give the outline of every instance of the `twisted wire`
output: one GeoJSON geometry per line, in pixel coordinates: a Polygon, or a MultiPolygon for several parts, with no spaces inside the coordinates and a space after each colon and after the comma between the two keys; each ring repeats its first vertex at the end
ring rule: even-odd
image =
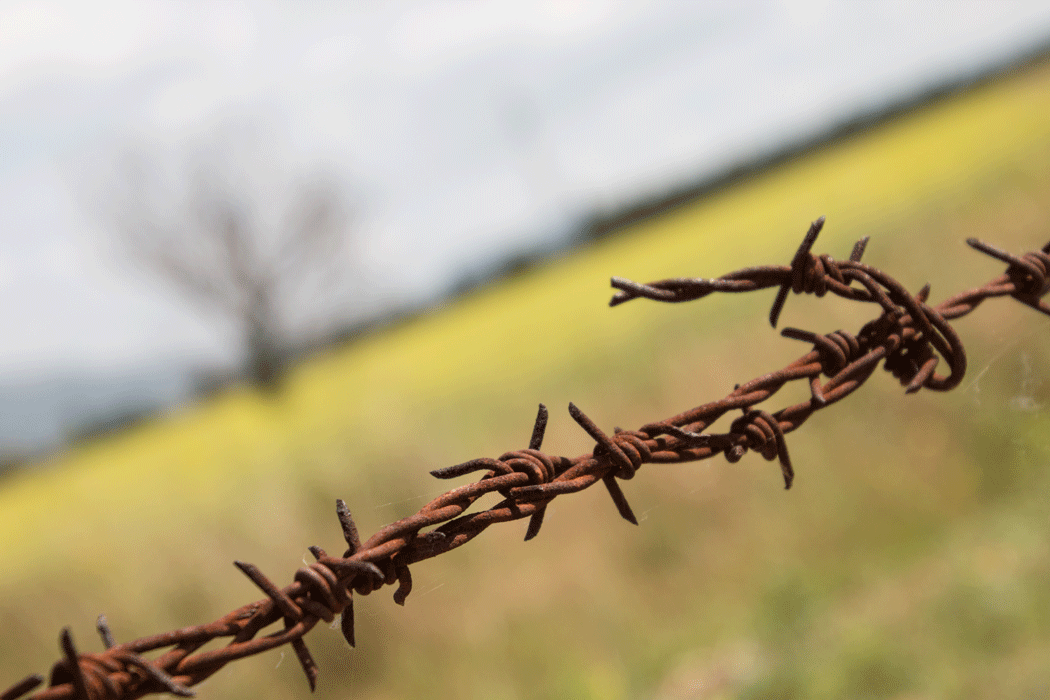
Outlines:
{"type": "MultiPolygon", "coordinates": [[[[605,431],[572,403],[568,413],[596,443],[592,451],[572,459],[540,451],[549,414],[541,403],[527,448],[506,452],[497,459],[481,458],[430,472],[437,478],[452,479],[483,471],[479,480],[451,489],[412,515],[385,526],[363,543],[345,502],[336,500],[336,511],[348,549],[338,558],[315,546],[308,548],[316,560],[294,572],[292,584],[280,589],[253,564],[234,563],[266,596],[208,624],[183,628],[118,644],[102,615],[96,623],[105,650],[97,653],[79,653],[67,627],[59,637],[63,656],[53,667],[47,688],[32,696],[34,700],[125,700],[159,692],[192,697],[193,687],[232,661],[290,643],[313,690],[319,671],[302,637],[318,622],[339,619],[346,642],[355,646],[353,593],[364,596],[395,583],[394,601],[403,606],[413,587],[410,565],[464,545],[494,523],[529,518],[525,540],[539,535],[547,505],[557,496],[584,490],[601,480],[622,518],[638,524],[619,482],[633,479],[643,465],[697,461],[719,454],[736,463],[750,450],[779,465],[786,489],[796,477],[785,439],[813,414],[851,395],[872,375],[880,362],[911,394],[924,388],[943,392],[958,386],[967,368],[962,341],[948,322],[969,313],[987,299],[1008,295],[1050,317],[1050,306],[1042,299],[1050,289],[1050,244],[1018,257],[972,238],[968,245],[1007,264],[1006,272],[983,286],[962,292],[933,307],[927,305],[929,285],[912,294],[885,272],[860,262],[868,239],[859,240],[846,261],[809,253],[825,221],[814,221],[789,266],[748,267],[715,279],[677,278],[642,284],[614,277],[611,307],[639,298],[672,303],[697,300],[715,292],[740,292],[779,287],[769,317],[775,328],[789,293],[832,294],[857,302],[878,304],[882,312],[855,335],[841,330],[823,335],[795,328],[782,329],[782,336],[811,344],[811,350],[787,366],[735,387],[727,396],[631,431],[605,431]],[[790,381],[807,381],[810,399],[772,412],[757,407],[790,381]],[[476,500],[493,491],[504,499],[485,511],[465,513],[476,500]],[[741,411],[724,433],[704,432],[726,413],[741,411]],[[226,647],[198,652],[206,642],[230,636],[226,647]],[[262,631],[280,621],[284,627],[260,637],[262,631]],[[151,660],[142,654],[167,649],[151,660]],[[943,359],[947,375],[935,371],[943,359]]],[[[44,677],[32,674],[0,694],[0,700],[15,700],[43,684],[44,677]]]]}

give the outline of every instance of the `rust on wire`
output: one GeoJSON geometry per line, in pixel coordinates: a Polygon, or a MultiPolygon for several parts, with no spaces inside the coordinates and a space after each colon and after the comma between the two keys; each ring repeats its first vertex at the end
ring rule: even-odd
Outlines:
{"type": "MultiPolygon", "coordinates": [[[[572,459],[540,452],[549,414],[541,403],[527,448],[508,452],[497,459],[481,458],[431,472],[436,478],[451,479],[482,471],[481,479],[449,490],[412,515],[384,527],[363,544],[344,500],[336,500],[336,512],[347,547],[342,557],[332,557],[319,547],[309,547],[316,561],[297,570],[291,584],[281,589],[252,564],[234,562],[267,597],[242,607],[209,624],[183,628],[118,644],[103,616],[96,623],[105,648],[100,653],[79,653],[67,628],[59,637],[63,657],[53,666],[48,687],[32,696],[33,700],[124,700],[156,693],[193,696],[191,688],[233,661],[290,643],[313,690],[319,671],[302,637],[319,621],[332,622],[338,615],[346,642],[355,646],[353,594],[366,595],[396,582],[395,602],[404,604],[412,589],[410,565],[464,545],[494,523],[529,518],[525,540],[539,535],[547,505],[559,495],[580,491],[602,481],[622,518],[638,524],[618,481],[632,479],[643,465],[691,462],[722,454],[732,463],[751,451],[778,462],[786,489],[796,477],[785,439],[814,413],[845,398],[866,382],[880,363],[911,393],[924,389],[947,391],[959,385],[967,368],[962,341],[949,323],[991,298],[1009,296],[1050,317],[1050,306],[1042,299],[1050,289],[1050,244],[1019,257],[972,238],[968,245],[1008,265],[1004,273],[981,287],[962,292],[931,308],[928,284],[914,294],[885,272],[860,262],[868,239],[860,239],[844,262],[810,252],[825,222],[823,217],[814,221],[789,265],[749,267],[715,279],[677,278],[642,284],[614,277],[611,307],[639,298],[675,303],[700,299],[716,292],[743,292],[778,287],[768,320],[775,327],[789,293],[832,294],[857,302],[877,304],[881,313],[854,334],[841,330],[823,335],[795,328],[782,329],[782,336],[810,344],[813,349],[783,368],[738,385],[727,396],[631,431],[605,432],[575,404],[568,405],[571,418],[596,442],[591,452],[572,459]],[[792,381],[808,382],[810,399],[773,412],[756,407],[792,381]],[[465,513],[477,499],[494,491],[504,499],[485,511],[465,513]],[[711,425],[731,411],[742,411],[723,433],[711,432],[711,425]],[[224,647],[203,652],[200,648],[218,638],[231,638],[224,647]],[[284,627],[261,637],[262,631],[280,621],[284,627]],[[143,654],[166,649],[150,660],[143,654]]],[[[36,689],[45,678],[32,674],[0,694],[0,700],[14,700],[36,689]]]]}

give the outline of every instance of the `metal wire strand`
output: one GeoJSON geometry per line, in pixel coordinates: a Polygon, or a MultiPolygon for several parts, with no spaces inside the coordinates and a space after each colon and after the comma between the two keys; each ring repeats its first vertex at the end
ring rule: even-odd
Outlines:
{"type": "MultiPolygon", "coordinates": [[[[860,262],[867,239],[861,239],[844,262],[809,253],[825,220],[815,220],[789,266],[750,267],[715,279],[670,279],[644,284],[613,277],[612,307],[640,297],[662,302],[685,302],[719,292],[741,292],[778,287],[769,318],[775,327],[788,293],[833,294],[856,302],[875,304],[882,312],[855,335],[841,330],[824,336],[792,327],[781,335],[813,345],[811,350],[787,366],[737,386],[726,396],[634,430],[608,433],[573,403],[569,415],[596,443],[591,451],[572,459],[540,452],[548,418],[547,409],[541,404],[527,448],[432,471],[436,478],[451,479],[482,471],[479,480],[455,488],[428,503],[418,513],[385,526],[363,544],[346,503],[337,499],[336,511],[347,549],[342,557],[329,557],[321,547],[309,547],[316,561],[297,570],[291,584],[281,589],[252,564],[235,563],[267,596],[212,622],[117,644],[104,617],[97,624],[105,649],[97,654],[79,654],[67,629],[59,638],[63,656],[53,667],[48,687],[32,696],[34,700],[128,700],[154,693],[193,694],[190,689],[232,661],[291,643],[313,690],[319,672],[302,638],[319,620],[332,621],[339,615],[345,639],[355,645],[353,594],[364,595],[396,583],[395,601],[403,605],[412,589],[411,565],[461,546],[495,523],[528,518],[526,541],[538,536],[547,506],[557,496],[584,490],[601,480],[623,519],[638,524],[618,481],[632,479],[644,465],[690,462],[721,454],[734,463],[751,450],[779,463],[786,489],[797,476],[787,450],[786,435],[799,428],[811,415],[840,401],[863,385],[881,362],[912,394],[924,388],[945,391],[958,385],[966,370],[965,350],[949,321],[966,315],[988,298],[1010,296],[1048,316],[1050,307],[1042,298],[1050,289],[1050,245],[1017,257],[978,240],[967,241],[972,247],[1009,265],[1005,273],[984,285],[955,295],[937,306],[928,306],[929,286],[913,295],[885,272],[860,262]],[[773,412],[757,407],[793,380],[810,384],[810,399],[773,412]],[[467,513],[474,501],[489,493],[499,493],[503,500],[485,511],[467,513]],[[742,411],[723,434],[709,430],[726,413],[742,411]],[[231,638],[224,647],[202,651],[204,645],[219,638],[231,638]],[[261,631],[281,621],[284,628],[260,637],[261,631]],[[167,649],[150,661],[142,654],[167,649]],[[949,375],[934,372],[942,362],[949,375]]],[[[15,700],[39,687],[44,677],[32,674],[0,694],[0,700],[15,700]]]]}

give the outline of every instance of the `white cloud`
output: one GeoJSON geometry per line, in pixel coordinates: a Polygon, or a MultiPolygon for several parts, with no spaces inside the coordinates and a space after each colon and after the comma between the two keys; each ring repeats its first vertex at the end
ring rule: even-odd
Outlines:
{"type": "Polygon", "coordinates": [[[579,41],[621,23],[624,12],[639,9],[623,2],[602,2],[595,0],[548,0],[528,3],[486,2],[430,2],[420,4],[397,19],[390,34],[391,51],[396,55],[425,71],[467,59],[481,52],[510,43],[535,45],[546,40],[579,41]]]}
{"type": "Polygon", "coordinates": [[[162,3],[125,0],[103,4],[66,2],[59,0],[41,0],[32,2],[10,2],[0,6],[0,92],[29,81],[38,80],[50,75],[76,73],[83,76],[116,70],[148,50],[155,50],[156,38],[172,18],[173,8],[162,3]]]}

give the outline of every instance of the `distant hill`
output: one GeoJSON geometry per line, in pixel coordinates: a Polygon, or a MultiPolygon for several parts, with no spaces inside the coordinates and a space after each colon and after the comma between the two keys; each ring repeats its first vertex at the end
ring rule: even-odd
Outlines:
{"type": "Polygon", "coordinates": [[[133,368],[119,372],[66,371],[0,383],[0,454],[10,461],[37,456],[55,449],[69,441],[109,432],[126,426],[186,400],[193,392],[193,373],[183,366],[159,365],[133,368]]]}

